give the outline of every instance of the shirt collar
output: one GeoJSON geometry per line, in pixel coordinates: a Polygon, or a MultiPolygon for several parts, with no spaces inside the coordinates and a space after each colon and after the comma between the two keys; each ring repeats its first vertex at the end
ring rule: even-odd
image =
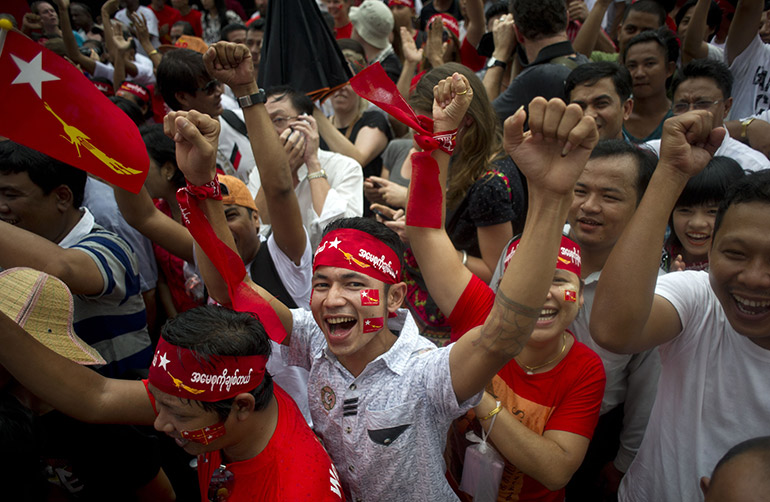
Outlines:
{"type": "Polygon", "coordinates": [[[58,244],[61,248],[68,248],[73,246],[79,242],[84,236],[91,232],[95,223],[94,217],[86,207],[81,207],[80,210],[83,213],[79,221],[70,231],[58,244]]]}
{"type": "Polygon", "coordinates": [[[562,42],[558,42],[547,46],[540,50],[536,58],[529,66],[545,63],[557,57],[574,54],[575,52],[570,42],[567,40],[562,42]]]}

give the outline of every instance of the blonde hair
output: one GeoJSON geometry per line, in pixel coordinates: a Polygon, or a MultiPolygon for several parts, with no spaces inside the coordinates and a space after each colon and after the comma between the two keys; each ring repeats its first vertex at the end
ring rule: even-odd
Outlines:
{"type": "Polygon", "coordinates": [[[473,119],[468,126],[461,125],[464,131],[451,160],[447,193],[447,208],[455,209],[465,197],[467,192],[477,179],[489,170],[491,163],[502,155],[502,128],[481,81],[470,69],[460,63],[447,63],[428,72],[421,78],[409,100],[411,106],[417,110],[430,112],[433,108],[433,88],[440,81],[457,72],[467,78],[473,91],[473,98],[465,116],[473,119]]]}

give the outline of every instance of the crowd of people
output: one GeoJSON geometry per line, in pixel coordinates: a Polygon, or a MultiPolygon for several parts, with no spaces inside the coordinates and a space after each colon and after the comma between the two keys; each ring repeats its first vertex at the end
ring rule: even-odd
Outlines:
{"type": "Polygon", "coordinates": [[[765,499],[770,488],[770,400],[765,393],[770,363],[770,1],[750,0],[295,0],[305,11],[282,24],[326,31],[352,77],[315,102],[296,80],[263,89],[256,84],[272,71],[262,48],[270,17],[288,14],[263,0],[44,0],[0,14],[12,28],[68,61],[135,123],[149,158],[144,186],[135,194],[10,139],[0,138],[0,460],[4,492],[10,500],[223,501],[498,501],[746,502],[765,499]]]}

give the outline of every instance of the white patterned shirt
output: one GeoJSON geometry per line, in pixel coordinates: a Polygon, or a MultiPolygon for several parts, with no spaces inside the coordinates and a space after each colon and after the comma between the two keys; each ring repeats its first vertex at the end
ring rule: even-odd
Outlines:
{"type": "Polygon", "coordinates": [[[282,347],[288,363],[304,367],[310,371],[308,390],[310,410],[316,432],[321,438],[339,472],[347,501],[450,501],[458,500],[446,480],[443,456],[448,428],[452,421],[480,402],[482,392],[462,403],[458,403],[451,381],[449,358],[451,347],[436,348],[434,344],[418,334],[418,329],[408,312],[402,309],[389,323],[390,330],[401,332],[392,348],[368,364],[358,377],[354,377],[329,350],[324,336],[310,312],[299,309],[292,310],[293,326],[290,345],[282,347]]]}

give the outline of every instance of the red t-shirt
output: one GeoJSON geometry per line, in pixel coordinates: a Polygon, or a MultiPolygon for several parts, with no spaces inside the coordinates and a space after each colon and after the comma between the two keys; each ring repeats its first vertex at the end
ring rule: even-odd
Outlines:
{"type": "MultiPolygon", "coordinates": [[[[323,446],[308,426],[293,400],[278,386],[274,384],[274,392],[278,405],[278,424],[266,448],[254,458],[227,464],[227,468],[234,476],[235,483],[233,491],[228,498],[228,502],[323,501],[338,502],[344,500],[344,495],[337,472],[323,446]]],[[[198,457],[198,475],[202,501],[206,502],[209,483],[214,472],[221,464],[220,450],[198,457]]]]}
{"type": "MultiPolygon", "coordinates": [[[[598,420],[606,380],[602,362],[598,355],[585,345],[576,340],[563,360],[554,369],[529,376],[514,360],[507,364],[492,380],[493,391],[506,409],[519,418],[524,425],[540,435],[549,430],[567,431],[591,439],[598,420]]],[[[564,489],[551,491],[506,461],[498,498],[500,500],[538,501],[553,502],[564,500],[564,489]]]]}
{"type": "MultiPolygon", "coordinates": [[[[567,355],[553,370],[528,376],[516,361],[510,361],[492,380],[493,391],[506,409],[516,416],[531,430],[541,435],[548,430],[559,430],[581,435],[590,439],[597,424],[606,381],[603,364],[598,355],[585,345],[576,340],[567,355]]],[[[494,303],[494,293],[486,284],[474,275],[466,287],[449,317],[453,342],[473,327],[483,324],[494,303]]],[[[564,490],[551,491],[506,461],[498,500],[541,501],[553,502],[564,500],[564,490]]],[[[464,437],[463,419],[454,424],[455,434],[464,437]]],[[[455,452],[450,458],[463,459],[464,452],[455,452]]],[[[458,472],[450,466],[450,472],[458,472]]],[[[456,439],[449,444],[458,444],[456,439]]]]}
{"type": "Polygon", "coordinates": [[[339,28],[334,28],[335,34],[335,39],[340,39],[351,38],[353,29],[353,25],[351,21],[349,23],[339,28]]]}
{"type": "Polygon", "coordinates": [[[180,20],[190,23],[193,29],[194,33],[196,37],[202,37],[202,28],[201,19],[202,13],[195,9],[191,9],[189,13],[185,15],[181,15],[180,20]]]}
{"type": "Polygon", "coordinates": [[[162,44],[170,44],[172,43],[168,33],[175,22],[182,20],[181,13],[176,9],[167,5],[164,5],[161,11],[156,11],[150,4],[150,7],[158,19],[158,30],[161,31],[161,27],[167,26],[166,35],[160,38],[162,44]]]}

